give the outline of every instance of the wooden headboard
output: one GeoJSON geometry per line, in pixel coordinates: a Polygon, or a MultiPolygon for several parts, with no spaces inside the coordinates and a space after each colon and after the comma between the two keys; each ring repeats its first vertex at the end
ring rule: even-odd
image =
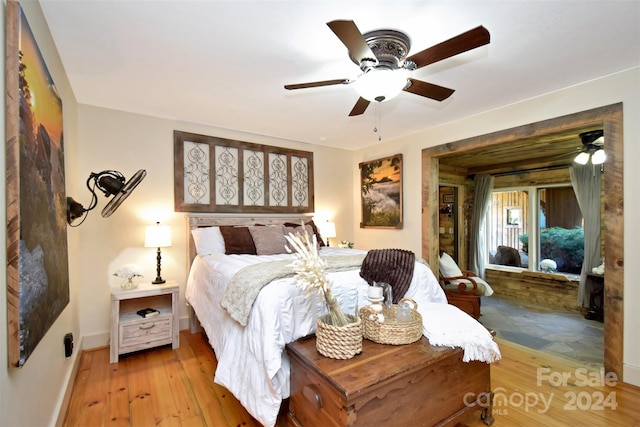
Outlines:
{"type": "Polygon", "coordinates": [[[257,224],[270,225],[282,224],[287,222],[292,223],[308,222],[313,219],[313,214],[290,214],[272,215],[267,214],[261,215],[256,214],[252,215],[232,214],[186,214],[187,250],[187,276],[192,263],[196,255],[195,245],[190,231],[195,228],[215,226],[248,226],[257,224]]]}

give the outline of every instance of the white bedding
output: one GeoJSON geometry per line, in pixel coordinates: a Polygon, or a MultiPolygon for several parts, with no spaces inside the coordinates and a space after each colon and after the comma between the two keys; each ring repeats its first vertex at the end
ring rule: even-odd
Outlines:
{"type": "MultiPolygon", "coordinates": [[[[246,327],[242,326],[234,320],[219,305],[226,285],[238,270],[250,264],[274,260],[293,259],[289,254],[263,256],[210,254],[204,257],[197,256],[192,264],[186,290],[186,299],[193,308],[216,354],[218,364],[214,381],[230,390],[250,413],[265,426],[274,426],[282,399],[289,397],[289,361],[284,350],[285,345],[315,331],[317,317],[321,315],[322,304],[319,299],[309,299],[295,286],[294,277],[275,280],[261,290],[255,302],[246,327]]],[[[412,282],[405,296],[417,302],[419,311],[434,303],[447,303],[446,298],[437,280],[427,265],[416,262],[412,282]]],[[[333,284],[333,289],[338,301],[344,301],[345,290],[357,289],[359,308],[370,303],[366,299],[368,284],[359,275],[359,270],[327,273],[333,284]]],[[[320,256],[332,256],[342,254],[355,254],[358,250],[322,247],[320,256]]],[[[356,307],[345,307],[352,310],[356,307]]]]}

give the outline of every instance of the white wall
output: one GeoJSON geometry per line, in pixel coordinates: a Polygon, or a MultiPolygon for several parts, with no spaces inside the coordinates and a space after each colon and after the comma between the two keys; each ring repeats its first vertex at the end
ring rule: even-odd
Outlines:
{"type": "MultiPolygon", "coordinates": [[[[62,418],[71,378],[78,361],[79,349],[107,345],[109,325],[109,285],[119,283],[111,274],[121,264],[135,262],[143,263],[147,279],[155,277],[155,251],[143,247],[144,227],[158,220],[173,227],[173,246],[162,251],[163,278],[177,280],[181,285],[181,316],[186,320],[187,312],[184,302],[184,285],[186,278],[185,220],[182,214],[173,212],[173,129],[257,143],[314,151],[315,206],[318,217],[335,220],[339,237],[351,238],[353,211],[350,201],[351,175],[351,152],[316,147],[305,144],[186,123],[182,123],[82,105],[77,106],[38,2],[22,2],[23,8],[63,101],[64,139],[67,194],[86,207],[91,199],[85,184],[90,173],[109,169],[118,170],[129,177],[142,167],[149,173],[136,191],[109,219],[101,218],[100,211],[108,201],[100,194],[97,207],[82,225],[68,230],[70,284],[70,302],[21,369],[8,367],[6,322],[0,329],[0,424],[10,426],[38,426],[55,425],[62,418]],[[71,331],[77,341],[72,358],[64,358],[63,336],[71,331]]],[[[6,194],[5,152],[4,148],[0,153],[0,196],[3,201],[6,194]]],[[[1,250],[0,277],[6,278],[6,252],[1,250]]],[[[0,318],[7,318],[6,296],[0,299],[0,318]]],[[[4,207],[0,211],[0,219],[6,224],[6,213],[4,207]]],[[[0,239],[6,240],[6,232],[4,226],[0,230],[0,239]]],[[[4,33],[5,16],[2,16],[0,30],[4,33]]]]}
{"type": "MultiPolygon", "coordinates": [[[[105,219],[99,215],[106,202],[102,195],[97,208],[90,213],[86,221],[70,233],[78,233],[82,258],[79,273],[82,281],[81,296],[81,330],[87,348],[107,344],[109,325],[109,285],[118,285],[119,279],[112,276],[115,269],[126,263],[138,263],[143,267],[146,281],[155,278],[156,250],[143,247],[145,227],[157,221],[171,226],[173,246],[162,250],[162,278],[178,281],[181,286],[180,296],[182,324],[185,328],[188,314],[184,299],[184,288],[187,274],[185,217],[183,213],[174,213],[173,176],[174,170],[173,147],[173,131],[178,130],[268,145],[306,150],[314,153],[314,178],[316,215],[335,219],[339,236],[352,236],[351,221],[353,214],[351,204],[351,152],[185,123],[83,105],[79,105],[79,126],[78,187],[84,182],[91,172],[114,169],[129,177],[139,169],[146,169],[147,177],[111,217],[105,219]]],[[[72,197],[87,207],[90,193],[82,188],[72,197]]]]}
{"type": "MultiPolygon", "coordinates": [[[[640,161],[640,79],[640,67],[495,110],[393,141],[384,142],[373,147],[355,152],[353,175],[354,183],[359,179],[357,167],[358,163],[402,152],[404,159],[404,228],[400,230],[375,230],[358,228],[360,211],[360,196],[357,188],[353,189],[354,222],[354,239],[359,247],[365,249],[379,247],[382,241],[386,247],[401,247],[421,254],[421,151],[425,148],[582,111],[623,101],[624,119],[624,210],[625,214],[624,251],[626,258],[624,280],[624,367],[623,374],[626,382],[640,386],[640,343],[637,339],[636,325],[640,324],[640,290],[636,282],[640,272],[640,265],[634,262],[640,255],[640,223],[633,220],[640,207],[640,198],[637,194],[636,183],[640,182],[640,169],[636,166],[640,161]]],[[[384,115],[380,121],[384,125],[384,115]]]]}
{"type": "MultiPolygon", "coordinates": [[[[77,256],[77,240],[69,233],[70,283],[70,302],[36,348],[22,368],[8,367],[7,348],[7,322],[6,289],[0,299],[0,319],[2,319],[0,330],[0,424],[8,426],[45,426],[55,423],[64,397],[63,391],[72,374],[79,353],[78,349],[80,338],[78,294],[79,282],[75,267],[78,263],[77,256]],[[72,358],[64,358],[63,336],[68,332],[72,332],[77,342],[72,358]]],[[[67,189],[73,188],[73,183],[69,184],[74,175],[75,152],[77,143],[76,132],[76,104],[65,73],[37,2],[22,2],[24,12],[63,102],[64,126],[64,143],[67,189]]],[[[0,211],[0,222],[6,225],[5,198],[6,191],[5,152],[4,146],[0,153],[0,198],[3,202],[0,211]]],[[[2,249],[0,257],[0,282],[6,283],[6,252],[2,249]]],[[[5,35],[5,22],[6,4],[3,0],[1,31],[5,35]]],[[[0,241],[6,242],[6,227],[0,227],[0,241]]],[[[1,84],[4,93],[4,77],[1,84]]],[[[5,55],[3,51],[3,71],[5,55]]]]}

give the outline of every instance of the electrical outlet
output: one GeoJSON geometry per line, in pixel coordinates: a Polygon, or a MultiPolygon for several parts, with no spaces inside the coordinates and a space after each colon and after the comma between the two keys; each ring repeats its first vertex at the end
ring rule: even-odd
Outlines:
{"type": "Polygon", "coordinates": [[[73,337],[72,333],[67,333],[64,337],[65,357],[68,357],[67,358],[71,356],[73,352],[73,337]]]}

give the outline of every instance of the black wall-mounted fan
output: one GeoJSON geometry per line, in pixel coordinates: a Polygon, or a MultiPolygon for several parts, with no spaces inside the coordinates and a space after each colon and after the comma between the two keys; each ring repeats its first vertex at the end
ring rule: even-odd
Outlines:
{"type": "Polygon", "coordinates": [[[406,34],[399,31],[387,29],[376,30],[362,34],[352,20],[336,20],[326,23],[347,48],[352,61],[359,66],[362,73],[357,79],[338,79],[306,83],[285,85],[285,89],[292,90],[324,86],[355,83],[360,97],[348,116],[353,116],[363,114],[371,101],[381,102],[389,99],[399,92],[404,91],[439,101],[449,98],[454,90],[408,77],[408,72],[490,43],[490,34],[482,25],[417,53],[407,57],[411,46],[410,38],[406,34]],[[357,87],[364,86],[366,80],[377,80],[372,83],[373,91],[357,87]],[[393,87],[387,93],[386,84],[390,82],[393,87]]]}
{"type": "Polygon", "coordinates": [[[86,218],[86,214],[97,206],[98,199],[97,194],[97,189],[107,197],[114,196],[103,209],[101,215],[106,218],[113,214],[117,209],[131,194],[138,185],[146,176],[146,170],[142,169],[138,171],[127,182],[121,172],[112,170],[108,170],[97,173],[92,172],[87,180],[86,185],[92,195],[89,207],[85,209],[81,204],[77,202],[71,197],[67,197],[67,204],[66,211],[68,224],[75,227],[83,223],[86,218]],[[76,225],[71,224],[77,219],[83,217],[82,221],[76,225]]]}

